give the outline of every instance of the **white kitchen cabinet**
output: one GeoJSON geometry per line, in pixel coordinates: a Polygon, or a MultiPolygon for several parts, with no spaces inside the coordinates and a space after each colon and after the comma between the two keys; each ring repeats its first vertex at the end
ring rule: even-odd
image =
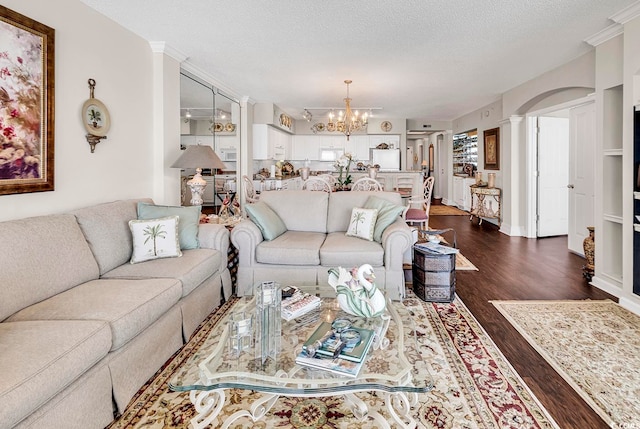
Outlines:
{"type": "Polygon", "coordinates": [[[370,150],[370,140],[368,135],[354,135],[350,137],[350,140],[345,143],[345,152],[352,154],[355,160],[360,161],[367,163],[370,158],[369,148],[370,150]]]}
{"type": "Polygon", "coordinates": [[[291,136],[284,132],[276,129],[265,124],[253,124],[253,158],[257,160],[281,160],[288,159],[291,154],[291,136]]]}
{"type": "Polygon", "coordinates": [[[346,136],[342,134],[337,135],[324,135],[320,136],[320,144],[322,149],[344,150],[345,148],[346,136]]]}
{"type": "Polygon", "coordinates": [[[315,160],[319,159],[320,143],[320,136],[314,135],[294,135],[292,139],[292,143],[291,160],[315,160]]]}
{"type": "Polygon", "coordinates": [[[463,210],[469,211],[471,208],[471,197],[470,186],[475,183],[475,179],[471,178],[467,178],[458,176],[453,176],[453,201],[455,205],[459,208],[463,210]]]}

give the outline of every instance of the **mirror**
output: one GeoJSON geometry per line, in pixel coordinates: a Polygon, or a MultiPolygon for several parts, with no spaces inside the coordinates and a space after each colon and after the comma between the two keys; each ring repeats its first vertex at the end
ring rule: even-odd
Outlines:
{"type": "MultiPolygon", "coordinates": [[[[235,197],[239,182],[238,163],[238,156],[240,145],[240,105],[238,101],[226,95],[216,88],[185,71],[181,71],[180,79],[180,109],[181,149],[185,149],[189,145],[210,145],[227,167],[223,170],[217,170],[213,171],[203,166],[202,176],[207,182],[203,197],[203,213],[218,213],[222,202],[227,195],[231,198],[235,197]]],[[[186,183],[196,171],[184,170],[182,181],[182,205],[189,205],[190,193],[186,187],[186,183]]]]}

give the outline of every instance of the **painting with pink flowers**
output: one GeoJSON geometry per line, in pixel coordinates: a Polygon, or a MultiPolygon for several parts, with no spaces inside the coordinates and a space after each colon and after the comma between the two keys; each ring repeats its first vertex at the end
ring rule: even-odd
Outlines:
{"type": "Polygon", "coordinates": [[[49,191],[54,189],[54,135],[53,128],[54,72],[54,30],[47,26],[0,5],[0,195],[30,192],[49,191]]]}

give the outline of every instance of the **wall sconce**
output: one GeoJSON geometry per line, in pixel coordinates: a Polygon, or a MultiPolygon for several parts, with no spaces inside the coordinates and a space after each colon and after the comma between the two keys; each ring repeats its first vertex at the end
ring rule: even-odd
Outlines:
{"type": "Polygon", "coordinates": [[[88,81],[90,92],[90,98],[84,102],[82,109],[82,118],[83,124],[87,133],[86,138],[91,148],[91,153],[94,153],[96,145],[103,139],[107,139],[107,133],[110,127],[110,116],[107,108],[102,102],[94,97],[94,91],[96,84],[95,80],[91,78],[88,81]]]}

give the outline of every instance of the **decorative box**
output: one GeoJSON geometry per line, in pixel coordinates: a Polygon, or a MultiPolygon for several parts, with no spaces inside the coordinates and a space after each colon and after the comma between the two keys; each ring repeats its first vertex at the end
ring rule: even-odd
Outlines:
{"type": "MultiPolygon", "coordinates": [[[[412,268],[413,286],[414,293],[420,298],[425,301],[434,302],[452,302],[455,294],[455,269],[456,253],[445,254],[432,251],[422,246],[413,245],[413,264],[412,268]]],[[[432,233],[436,231],[428,231],[432,233]]]]}

